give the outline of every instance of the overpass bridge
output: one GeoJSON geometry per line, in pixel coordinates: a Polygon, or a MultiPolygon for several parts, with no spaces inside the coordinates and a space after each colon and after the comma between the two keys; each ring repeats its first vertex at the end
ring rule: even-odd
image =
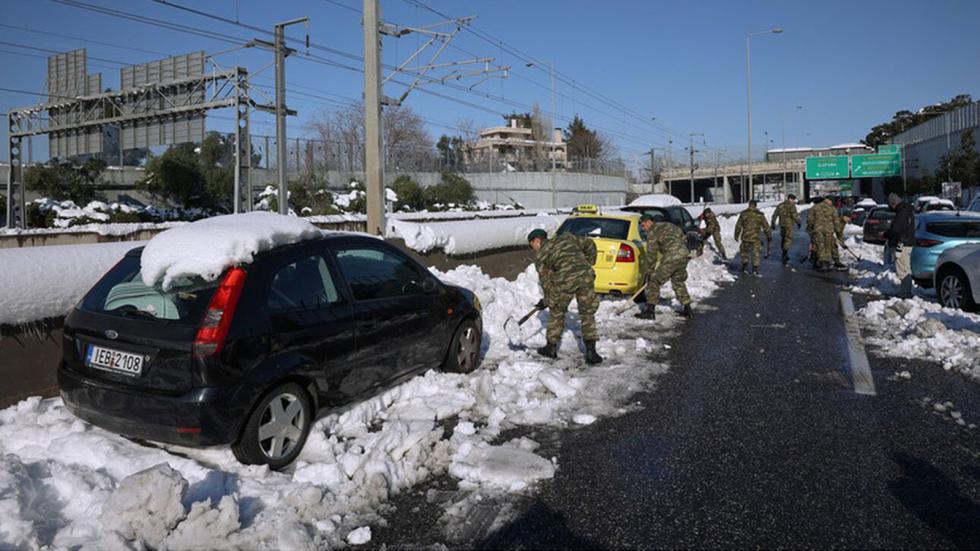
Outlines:
{"type": "MultiPolygon", "coordinates": [[[[679,198],[685,202],[698,202],[702,200],[709,202],[741,203],[749,200],[748,175],[748,163],[743,163],[723,165],[694,167],[693,176],[689,167],[676,167],[661,172],[661,182],[666,192],[679,198]]],[[[752,183],[755,189],[755,197],[760,200],[781,200],[786,194],[793,193],[804,198],[805,166],[805,159],[789,159],[784,162],[752,162],[752,183]]]]}

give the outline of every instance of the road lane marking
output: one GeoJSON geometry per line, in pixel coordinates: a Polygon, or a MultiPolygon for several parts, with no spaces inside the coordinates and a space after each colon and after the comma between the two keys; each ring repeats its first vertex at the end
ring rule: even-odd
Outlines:
{"type": "Polygon", "coordinates": [[[855,392],[858,394],[875,396],[876,392],[873,378],[861,337],[858,322],[855,316],[855,310],[851,294],[843,290],[839,295],[848,343],[848,354],[855,392]]]}

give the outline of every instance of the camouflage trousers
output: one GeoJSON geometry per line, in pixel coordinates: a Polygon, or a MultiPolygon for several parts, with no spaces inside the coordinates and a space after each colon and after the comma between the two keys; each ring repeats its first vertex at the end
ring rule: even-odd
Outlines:
{"type": "Polygon", "coordinates": [[[645,297],[650,307],[655,307],[659,300],[661,287],[669,280],[679,302],[683,305],[691,304],[691,299],[686,286],[686,281],[688,277],[687,266],[689,258],[662,261],[652,274],[648,276],[645,297]]]}
{"type": "Polygon", "coordinates": [[[834,234],[832,230],[818,230],[813,231],[813,243],[816,253],[817,261],[823,263],[830,263],[834,257],[836,250],[836,242],[834,234]]]}
{"type": "Polygon", "coordinates": [[[794,226],[780,226],[781,241],[781,245],[783,254],[788,254],[791,248],[793,239],[794,226]]]}
{"type": "Polygon", "coordinates": [[[761,264],[761,253],[762,243],[758,240],[753,241],[742,239],[740,247],[740,260],[743,265],[748,265],[750,258],[752,262],[752,266],[759,268],[761,264]]]}
{"type": "Polygon", "coordinates": [[[705,234],[704,241],[707,241],[708,237],[713,238],[714,244],[719,254],[723,257],[727,257],[727,255],[724,247],[722,241],[721,233],[720,229],[716,229],[716,230],[709,234],[705,234]]]}
{"type": "Polygon", "coordinates": [[[599,305],[599,300],[594,288],[594,278],[590,278],[576,286],[556,289],[550,292],[546,300],[549,310],[549,317],[546,332],[546,339],[548,343],[559,344],[564,327],[565,318],[570,302],[574,297],[578,306],[583,340],[598,340],[598,334],[595,315],[599,305]]]}

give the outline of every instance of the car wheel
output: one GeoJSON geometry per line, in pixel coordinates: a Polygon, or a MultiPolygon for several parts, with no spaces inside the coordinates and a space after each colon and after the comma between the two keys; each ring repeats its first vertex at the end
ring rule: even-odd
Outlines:
{"type": "Polygon", "coordinates": [[[482,332],[478,324],[472,320],[465,320],[460,325],[454,335],[445,363],[445,370],[450,372],[465,373],[470,373],[477,369],[479,363],[482,338],[482,332]]]}
{"type": "Polygon", "coordinates": [[[245,464],[267,464],[273,470],[281,469],[294,461],[302,449],[308,436],[314,417],[310,398],[304,389],[295,383],[287,383],[275,388],[264,397],[252,411],[239,439],[231,446],[236,459],[245,464]]]}
{"type": "Polygon", "coordinates": [[[972,293],[968,280],[961,270],[954,269],[944,271],[939,281],[939,285],[937,292],[940,304],[946,307],[971,311],[975,309],[976,305],[972,298],[972,293]]]}

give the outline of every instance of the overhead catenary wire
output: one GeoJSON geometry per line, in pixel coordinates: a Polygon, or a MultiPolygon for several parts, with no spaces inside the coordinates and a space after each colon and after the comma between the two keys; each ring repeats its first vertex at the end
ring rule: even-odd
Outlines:
{"type": "MultiPolygon", "coordinates": [[[[110,8],[99,6],[76,0],[52,0],[61,4],[98,13],[188,34],[215,41],[238,45],[244,43],[247,39],[229,34],[172,22],[156,18],[138,15],[110,8]]],[[[463,87],[445,83],[449,88],[453,88],[462,92],[483,97],[520,109],[530,109],[532,106],[500,96],[471,90],[463,87]]],[[[298,58],[328,66],[339,68],[354,72],[361,73],[363,69],[317,55],[297,52],[298,58]]],[[[499,115],[498,111],[457,98],[422,88],[419,92],[492,114],[499,115]]],[[[645,147],[649,143],[648,139],[627,134],[623,132],[596,126],[600,130],[645,147]]],[[[311,48],[338,54],[357,61],[363,60],[362,56],[312,43],[311,48]]],[[[267,30],[218,16],[213,16],[217,19],[233,25],[251,29],[268,34],[267,30]]],[[[558,117],[556,113],[549,113],[556,119],[571,120],[565,117],[558,117]]],[[[395,80],[397,84],[407,86],[407,83],[395,80]]],[[[169,6],[178,6],[172,2],[165,2],[169,6]]],[[[214,14],[202,15],[208,17],[214,14]]]]}

